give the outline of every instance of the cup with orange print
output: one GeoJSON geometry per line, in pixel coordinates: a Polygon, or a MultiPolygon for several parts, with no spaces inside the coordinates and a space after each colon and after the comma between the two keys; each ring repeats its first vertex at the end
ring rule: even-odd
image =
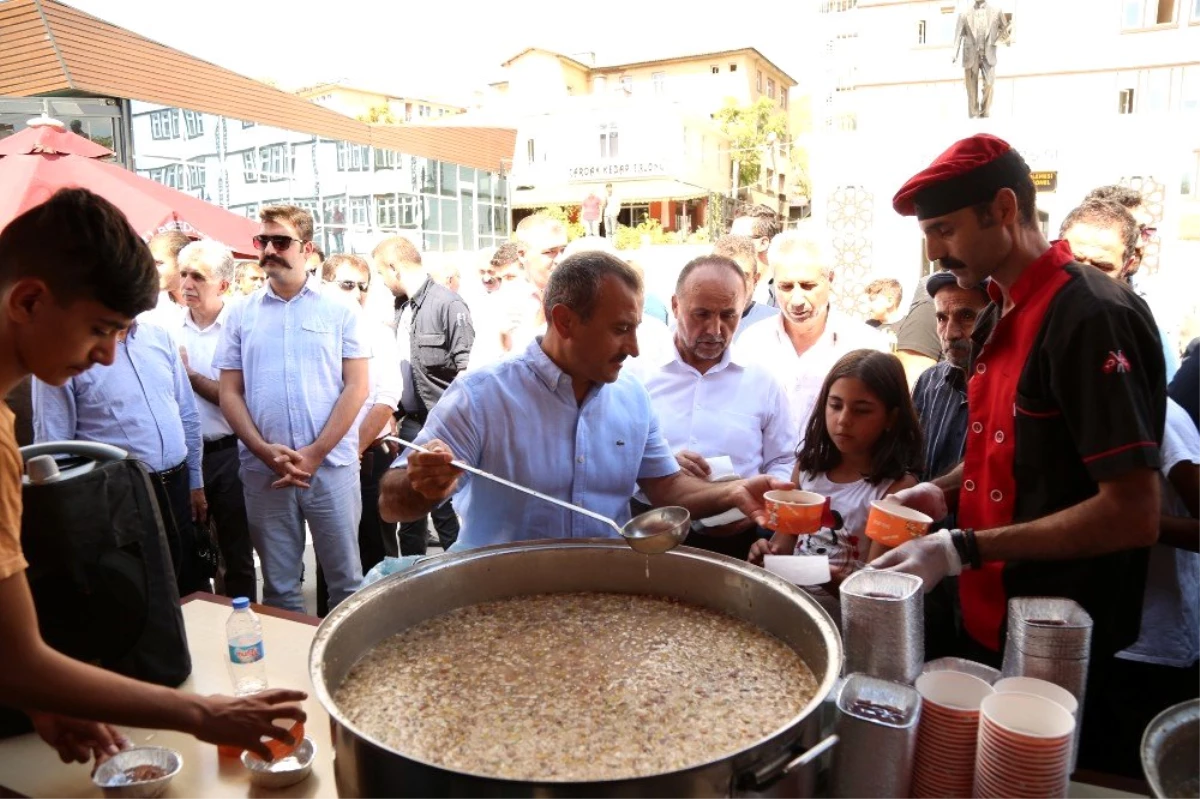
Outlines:
{"type": "Polygon", "coordinates": [[[907,541],[927,534],[933,521],[929,516],[890,500],[885,499],[872,501],[865,532],[869,538],[887,547],[895,547],[907,541]]]}
{"type": "Polygon", "coordinates": [[[801,535],[814,533],[819,531],[827,498],[814,492],[798,490],[773,490],[765,493],[763,497],[768,517],[767,527],[777,532],[789,535],[801,535]]]}

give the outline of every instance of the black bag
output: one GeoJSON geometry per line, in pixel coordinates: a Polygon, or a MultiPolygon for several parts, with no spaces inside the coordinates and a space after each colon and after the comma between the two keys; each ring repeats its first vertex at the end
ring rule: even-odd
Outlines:
{"type": "MultiPolygon", "coordinates": [[[[29,567],[27,573],[42,635],[47,644],[66,655],[136,679],[173,687],[185,681],[192,669],[173,566],[159,506],[147,467],[134,459],[96,462],[90,470],[74,474],[64,472],[62,480],[23,486],[22,545],[29,567]]],[[[64,443],[49,446],[69,452],[72,444],[64,443]]]]}

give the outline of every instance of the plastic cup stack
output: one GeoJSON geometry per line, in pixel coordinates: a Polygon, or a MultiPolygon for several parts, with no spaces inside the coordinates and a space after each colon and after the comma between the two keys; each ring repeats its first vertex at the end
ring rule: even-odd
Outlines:
{"type": "Polygon", "coordinates": [[[912,778],[911,795],[917,799],[970,796],[974,785],[981,704],[994,694],[992,686],[977,677],[956,671],[944,670],[925,673],[918,678],[915,686],[923,701],[912,778]]]}
{"type": "Polygon", "coordinates": [[[1061,797],[1067,795],[1076,719],[1064,708],[1046,697],[1022,693],[997,693],[984,699],[981,705],[975,768],[974,796],[983,799],[1006,797],[1061,797]]]}

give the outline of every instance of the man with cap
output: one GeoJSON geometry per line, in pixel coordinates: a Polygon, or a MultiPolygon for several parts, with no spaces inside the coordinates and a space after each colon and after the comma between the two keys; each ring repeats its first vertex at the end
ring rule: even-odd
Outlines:
{"type": "MultiPolygon", "coordinates": [[[[898,214],[918,217],[928,252],[966,288],[989,278],[991,303],[978,323],[973,339],[981,347],[971,367],[968,388],[969,424],[963,465],[946,475],[895,494],[897,500],[939,519],[956,507],[958,529],[941,531],[907,542],[877,559],[873,566],[919,575],[929,589],[947,575],[958,575],[964,626],[975,658],[999,662],[1005,635],[1007,599],[1018,596],[1064,596],[1081,604],[1094,621],[1084,721],[1103,722],[1103,714],[1087,712],[1087,699],[1121,687],[1108,684],[1106,668],[1115,652],[1133,642],[1137,636],[1149,546],[1158,539],[1160,446],[1165,422],[1164,362],[1154,319],[1143,300],[1094,269],[1076,263],[1066,242],[1048,243],[1037,224],[1036,195],[1027,163],[1004,141],[982,133],[958,142],[902,187],[892,202],[898,214]]],[[[1099,742],[1101,731],[1083,731],[1081,764],[1087,762],[1089,741],[1099,742]]]]}

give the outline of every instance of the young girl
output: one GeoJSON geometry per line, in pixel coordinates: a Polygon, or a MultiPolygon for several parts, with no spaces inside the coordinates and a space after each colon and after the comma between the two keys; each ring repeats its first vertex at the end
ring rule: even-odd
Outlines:
{"type": "Polygon", "coordinates": [[[884,548],[864,536],[872,501],[917,484],[911,472],[919,466],[922,449],[922,435],[901,362],[893,355],[870,350],[855,350],[838,361],[825,380],[805,432],[792,480],[800,489],[815,492],[830,499],[820,532],[801,536],[777,533],[769,540],[757,540],[751,551],[749,561],[761,565],[765,554],[828,555],[835,586],[863,564],[882,554],[884,548]]]}

